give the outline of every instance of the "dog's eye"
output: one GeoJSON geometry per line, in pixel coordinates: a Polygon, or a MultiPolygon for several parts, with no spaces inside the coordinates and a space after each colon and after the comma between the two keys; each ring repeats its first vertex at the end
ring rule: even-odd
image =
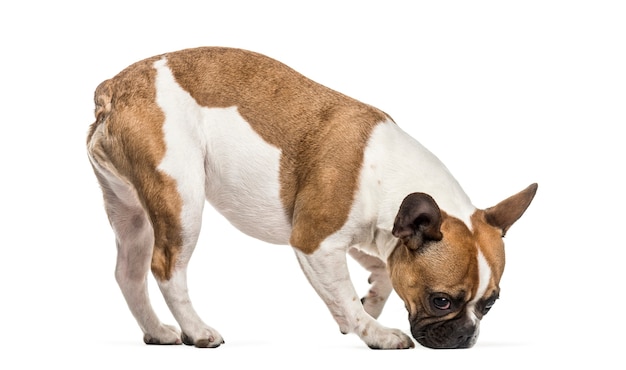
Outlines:
{"type": "Polygon", "coordinates": [[[487,314],[490,310],[493,305],[494,304],[489,304],[485,306],[483,310],[483,315],[487,314]]]}
{"type": "Polygon", "coordinates": [[[486,314],[492,307],[495,303],[497,299],[497,297],[496,297],[489,299],[485,304],[485,305],[483,309],[483,314],[486,314]]]}
{"type": "Polygon", "coordinates": [[[440,310],[448,310],[451,308],[451,304],[450,300],[444,297],[435,297],[432,299],[432,303],[434,307],[440,310]]]}

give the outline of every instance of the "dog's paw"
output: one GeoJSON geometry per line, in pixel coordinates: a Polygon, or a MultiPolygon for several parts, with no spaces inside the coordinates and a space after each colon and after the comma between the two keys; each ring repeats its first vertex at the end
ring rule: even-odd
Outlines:
{"type": "Polygon", "coordinates": [[[183,332],[182,335],[182,340],[184,344],[188,345],[192,345],[198,348],[215,348],[225,343],[221,335],[214,329],[206,327],[200,330],[192,336],[183,332]]]}
{"type": "Polygon", "coordinates": [[[178,345],[182,344],[180,334],[177,328],[169,325],[162,325],[153,332],[146,332],[143,337],[144,343],[152,345],[178,345]]]}
{"type": "Polygon", "coordinates": [[[413,340],[406,334],[400,330],[381,327],[379,327],[371,333],[366,332],[362,333],[361,337],[371,349],[407,349],[416,347],[413,340]]]}

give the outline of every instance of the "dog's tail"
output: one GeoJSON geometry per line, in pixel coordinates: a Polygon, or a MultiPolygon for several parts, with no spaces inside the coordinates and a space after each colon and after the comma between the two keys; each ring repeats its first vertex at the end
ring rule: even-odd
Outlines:
{"type": "Polygon", "coordinates": [[[102,122],[111,111],[112,91],[111,80],[106,80],[99,85],[96,89],[94,95],[95,111],[96,123],[102,122]]]}
{"type": "Polygon", "coordinates": [[[95,112],[94,110],[95,117],[95,121],[90,127],[87,139],[88,144],[91,140],[94,133],[99,125],[103,123],[111,112],[112,108],[111,104],[112,102],[112,80],[106,80],[99,85],[96,89],[94,94],[95,112]]]}
{"type": "Polygon", "coordinates": [[[113,80],[106,80],[97,87],[94,94],[95,112],[95,121],[90,126],[87,138],[87,148],[88,156],[92,165],[97,172],[114,174],[117,178],[123,178],[117,171],[111,162],[109,157],[110,149],[110,142],[111,142],[107,128],[106,122],[112,111],[113,91],[113,80]]]}

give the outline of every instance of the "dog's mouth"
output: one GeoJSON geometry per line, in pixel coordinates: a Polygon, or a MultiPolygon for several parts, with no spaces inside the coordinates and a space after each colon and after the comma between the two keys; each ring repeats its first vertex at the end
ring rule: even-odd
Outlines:
{"type": "Polygon", "coordinates": [[[422,327],[413,326],[411,330],[412,335],[418,343],[425,347],[436,349],[459,349],[470,348],[474,346],[477,340],[479,332],[479,323],[459,325],[459,322],[449,321],[445,321],[427,325],[422,327]]]}

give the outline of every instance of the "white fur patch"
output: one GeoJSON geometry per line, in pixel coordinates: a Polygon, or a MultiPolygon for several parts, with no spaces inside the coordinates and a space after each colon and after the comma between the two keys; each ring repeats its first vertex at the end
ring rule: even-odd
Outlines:
{"type": "MultiPolygon", "coordinates": [[[[363,167],[354,205],[349,219],[360,226],[373,225],[368,235],[375,235],[376,229],[390,231],[402,201],[408,194],[415,192],[423,192],[433,197],[441,209],[450,215],[459,218],[471,229],[470,217],[476,209],[458,183],[440,160],[417,141],[407,134],[393,122],[389,121],[380,124],[375,127],[365,150],[363,167]]],[[[386,259],[397,241],[389,235],[376,234],[378,250],[367,251],[386,259]]]]}
{"type": "Polygon", "coordinates": [[[433,197],[441,209],[450,215],[458,218],[471,228],[470,217],[476,209],[459,184],[442,162],[432,153],[417,141],[403,131],[395,123],[387,122],[376,127],[368,144],[365,155],[366,163],[364,169],[375,168],[375,176],[383,182],[385,201],[382,205],[387,212],[392,212],[394,216],[385,215],[387,219],[393,220],[400,204],[406,195],[415,192],[423,192],[433,197]]]}
{"type": "Polygon", "coordinates": [[[194,222],[192,212],[186,212],[186,206],[194,207],[198,201],[198,193],[202,193],[202,202],[205,198],[235,226],[246,234],[270,243],[287,244],[291,230],[290,225],[280,200],[279,168],[281,151],[263,140],[238,112],[237,107],[219,108],[209,108],[198,105],[191,95],[176,82],[165,60],[161,59],[153,64],[157,71],[157,101],[165,115],[164,133],[167,150],[159,169],[176,179],[184,203],[182,217],[184,222],[194,222]]]}
{"type": "Polygon", "coordinates": [[[477,289],[476,294],[472,300],[468,303],[467,308],[467,314],[475,324],[478,320],[475,314],[475,306],[478,301],[482,298],[488,288],[491,277],[492,272],[490,267],[481,251],[478,250],[477,260],[478,272],[479,280],[477,289]]]}

